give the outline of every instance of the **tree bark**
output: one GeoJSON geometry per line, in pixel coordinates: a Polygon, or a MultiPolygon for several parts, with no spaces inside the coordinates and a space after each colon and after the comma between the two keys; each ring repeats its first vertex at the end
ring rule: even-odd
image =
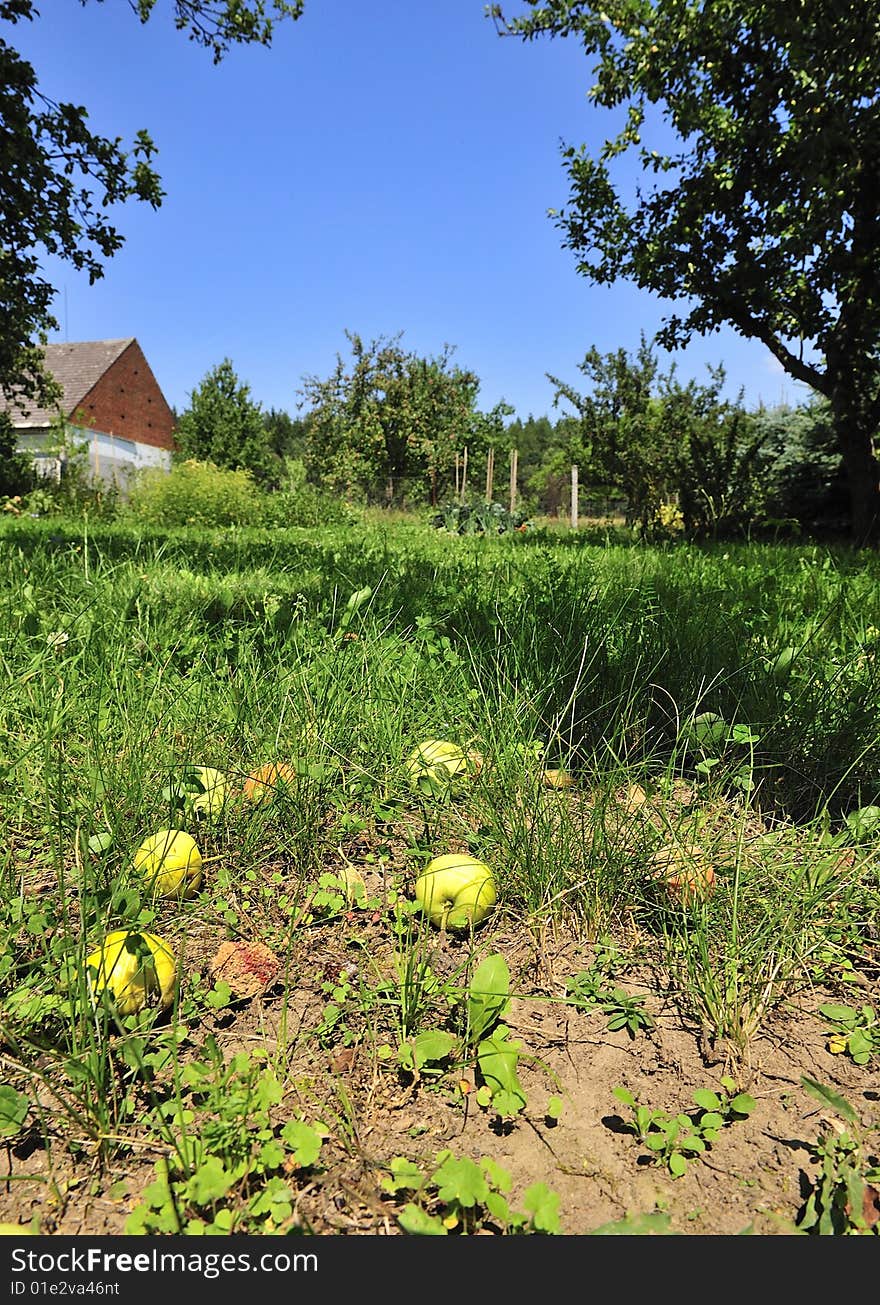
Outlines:
{"type": "Polygon", "coordinates": [[[876,432],[876,420],[870,416],[853,410],[840,396],[833,396],[832,409],[835,431],[847,478],[850,500],[852,541],[856,547],[877,546],[880,542],[880,467],[874,449],[874,436],[876,432]]]}

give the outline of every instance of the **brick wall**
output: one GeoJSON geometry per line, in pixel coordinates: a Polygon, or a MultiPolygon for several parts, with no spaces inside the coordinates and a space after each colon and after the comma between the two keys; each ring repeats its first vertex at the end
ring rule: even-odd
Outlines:
{"type": "Polygon", "coordinates": [[[108,369],[72,414],[68,415],[74,424],[163,449],[173,450],[174,417],[137,342],[133,341],[108,369]]]}

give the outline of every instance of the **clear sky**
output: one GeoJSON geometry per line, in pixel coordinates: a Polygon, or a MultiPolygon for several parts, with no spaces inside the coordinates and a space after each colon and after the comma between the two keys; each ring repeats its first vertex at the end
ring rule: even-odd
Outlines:
{"type": "MultiPolygon", "coordinates": [[[[585,389],[578,365],[588,348],[636,350],[642,329],[650,336],[664,315],[661,302],[629,285],[595,287],[579,274],[546,210],[564,205],[568,186],[559,151],[561,142],[599,144],[612,128],[606,114],[586,102],[592,68],[574,41],[521,42],[498,36],[480,0],[308,0],[301,20],[279,24],[272,47],[234,48],[221,64],[173,28],[171,0],[159,0],[151,20],[142,26],[125,0],[38,0],[42,14],[33,24],[1,25],[2,35],[34,63],[44,93],[88,107],[91,130],[128,140],[142,127],[154,137],[166,199],[158,210],[130,201],[113,215],[127,241],[94,287],[67,265],[47,263],[48,278],[59,287],[55,341],[137,337],[168,401],[180,411],[207,372],[227,356],[262,406],[297,413],[303,377],[330,375],[338,352],[347,354],[346,328],[368,340],[401,334],[404,348],[428,357],[454,345],[453,361],[481,377],[479,404],[485,410],[504,399],[520,417],[554,415],[548,372],[585,389]]],[[[707,364],[725,364],[731,398],[743,386],[747,405],[802,402],[808,392],[785,376],[765,347],[726,331],[694,342],[674,359],[681,379],[707,379],[707,364]]]]}

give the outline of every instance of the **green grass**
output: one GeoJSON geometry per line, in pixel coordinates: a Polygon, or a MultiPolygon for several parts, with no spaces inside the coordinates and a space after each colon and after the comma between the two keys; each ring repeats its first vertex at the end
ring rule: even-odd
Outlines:
{"type": "MultiPolygon", "coordinates": [[[[503,912],[534,930],[559,919],[593,939],[615,937],[625,955],[660,966],[682,1012],[742,1050],[777,1002],[794,987],[873,962],[878,927],[875,844],[868,836],[839,871],[849,815],[880,800],[880,558],[810,546],[651,547],[543,534],[504,539],[460,538],[401,522],[309,531],[146,531],[55,520],[0,524],[0,652],[4,674],[0,768],[0,1037],[5,1075],[63,1124],[68,1145],[116,1154],[137,1125],[154,1077],[166,1073],[166,1096],[149,1098],[155,1129],[177,1136],[192,1206],[202,1188],[181,1133],[187,1089],[177,1032],[210,1004],[210,980],[193,981],[158,1036],[145,1037],[140,1016],[121,1021],[90,998],[82,961],[106,931],[128,924],[155,931],[179,946],[205,931],[234,938],[247,926],[284,957],[317,878],[359,834],[406,899],[415,869],[433,853],[463,845],[497,868],[503,912]],[[202,893],[183,904],[151,899],[131,867],[131,852],[149,832],[187,821],[211,869],[202,893]],[[188,766],[214,765],[238,784],[259,762],[293,761],[297,779],[269,809],[232,801],[212,820],[181,812],[170,789],[188,766]],[[486,764],[464,794],[448,802],[419,801],[402,769],[411,748],[426,738],[447,738],[480,751],[486,764]],[[672,904],[650,873],[652,854],[670,845],[713,858],[719,889],[689,910],[672,904]],[[540,783],[544,766],[570,769],[577,788],[552,792],[540,783]],[[710,738],[694,733],[693,719],[711,711],[723,722],[710,738]],[[619,800],[637,784],[647,805],[619,800]],[[367,587],[373,592],[351,610],[347,599],[367,587]]],[[[410,967],[403,956],[401,1002],[388,1027],[412,1035],[435,1012],[424,966],[410,967]]],[[[279,1166],[265,1158],[249,1172],[274,1182],[279,1166]]],[[[283,1041],[271,1071],[284,1080],[283,1041]]],[[[243,1207],[265,1211],[248,1188],[243,1207]]],[[[395,927],[414,946],[409,918],[395,927]]]]}

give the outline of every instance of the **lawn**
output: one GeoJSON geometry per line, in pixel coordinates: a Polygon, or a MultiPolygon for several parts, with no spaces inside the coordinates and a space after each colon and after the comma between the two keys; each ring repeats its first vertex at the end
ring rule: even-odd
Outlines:
{"type": "Polygon", "coordinates": [[[813,545],[632,545],[611,532],[462,537],[401,520],[304,530],[155,531],[50,518],[0,525],[0,643],[4,665],[0,812],[4,831],[0,909],[0,1125],[8,1154],[0,1220],[44,1233],[583,1234],[877,1233],[880,1205],[879,1146],[880,558],[813,545]],[[491,870],[498,903],[475,925],[437,927],[414,899],[418,874],[442,855],[472,856],[491,870]],[[166,829],[189,834],[201,863],[184,894],[135,855],[144,840],[166,829]],[[121,954],[135,975],[125,995],[100,963],[101,943],[116,930],[131,937],[121,954]],[[448,768],[407,765],[429,739],[454,744],[448,768]]]}

